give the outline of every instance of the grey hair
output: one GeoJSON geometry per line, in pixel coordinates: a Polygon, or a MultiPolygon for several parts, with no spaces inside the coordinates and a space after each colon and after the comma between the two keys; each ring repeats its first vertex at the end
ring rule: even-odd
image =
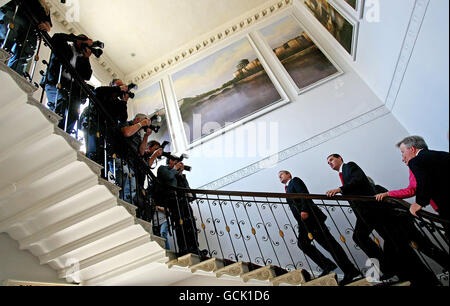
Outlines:
{"type": "Polygon", "coordinates": [[[291,177],[292,177],[291,173],[289,171],[285,170],[281,170],[281,171],[278,172],[281,173],[285,173],[285,174],[290,176],[291,177]]]}
{"type": "Polygon", "coordinates": [[[135,119],[142,119],[140,120],[148,119],[148,116],[142,113],[139,113],[135,115],[135,119]]]}
{"type": "Polygon", "coordinates": [[[428,149],[428,146],[423,138],[419,136],[408,136],[398,143],[397,142],[397,147],[400,147],[402,143],[403,144],[409,149],[409,148],[413,147],[417,149],[428,149]]]}

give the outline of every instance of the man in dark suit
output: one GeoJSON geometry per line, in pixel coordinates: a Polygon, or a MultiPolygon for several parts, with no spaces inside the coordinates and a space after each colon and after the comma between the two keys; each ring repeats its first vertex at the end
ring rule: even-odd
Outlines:
{"type": "MultiPolygon", "coordinates": [[[[413,173],[417,181],[416,198],[416,202],[410,206],[410,212],[417,217],[417,212],[429,204],[431,199],[435,202],[438,209],[439,216],[449,222],[449,211],[450,212],[448,192],[449,184],[449,176],[448,172],[449,162],[449,153],[447,152],[429,150],[423,138],[419,136],[411,136],[405,138],[397,144],[402,153],[402,161],[406,163],[413,173]]],[[[447,239],[449,236],[449,223],[443,224],[447,239]]]]}
{"type": "MultiPolygon", "coordinates": [[[[298,247],[307,255],[323,270],[321,276],[326,275],[338,267],[332,261],[324,256],[312,243],[312,239],[316,240],[320,245],[332,255],[334,260],[344,273],[344,277],[339,285],[344,285],[348,283],[360,273],[349,260],[344,250],[332,235],[325,224],[326,216],[315,204],[311,199],[287,199],[290,208],[299,225],[298,247]]],[[[283,170],[279,172],[279,178],[281,183],[285,184],[285,189],[286,193],[292,193],[309,194],[307,187],[301,179],[297,177],[293,178],[288,171],[283,170]]]]}
{"type": "MultiPolygon", "coordinates": [[[[378,260],[380,264],[380,268],[383,274],[387,272],[385,269],[385,257],[382,250],[370,237],[375,227],[376,219],[376,212],[374,212],[371,203],[359,201],[351,201],[350,204],[356,216],[356,223],[354,228],[353,239],[358,246],[364,251],[369,258],[374,258],[378,260]]],[[[362,169],[356,163],[352,162],[344,164],[342,157],[337,154],[332,154],[327,158],[328,163],[333,170],[338,171],[341,180],[342,186],[336,189],[327,192],[327,196],[333,196],[339,193],[346,195],[371,196],[376,194],[373,185],[370,183],[362,169]]]]}
{"type": "MultiPolygon", "coordinates": [[[[66,70],[62,66],[62,61],[53,53],[43,82],[47,96],[49,108],[57,113],[63,118],[60,122],[58,126],[71,134],[74,128],[74,124],[78,119],[78,111],[80,104],[84,104],[87,96],[82,90],[80,86],[66,70]],[[67,126],[65,120],[65,119],[67,119],[67,126]]],[[[93,41],[83,34],[76,36],[72,34],[57,33],[52,38],[52,44],[58,52],[68,60],[83,80],[88,81],[92,75],[92,71],[89,59],[92,54],[91,50],[88,46],[93,46],[93,41]]]]}
{"type": "MultiPolygon", "coordinates": [[[[438,284],[436,277],[424,265],[410,245],[410,241],[407,234],[398,227],[395,216],[389,211],[389,207],[377,205],[376,201],[350,201],[350,205],[355,213],[357,221],[354,230],[353,239],[366,254],[370,258],[374,258],[378,260],[380,265],[380,269],[386,279],[396,274],[402,279],[410,280],[413,285],[431,285],[438,284]],[[377,231],[384,241],[384,251],[369,237],[373,230],[377,231]]],[[[331,197],[339,193],[344,195],[361,196],[374,196],[377,192],[361,168],[356,163],[352,162],[344,164],[342,157],[338,154],[333,154],[327,157],[328,163],[332,169],[338,172],[343,186],[333,190],[329,190],[326,194],[331,197]]]]}

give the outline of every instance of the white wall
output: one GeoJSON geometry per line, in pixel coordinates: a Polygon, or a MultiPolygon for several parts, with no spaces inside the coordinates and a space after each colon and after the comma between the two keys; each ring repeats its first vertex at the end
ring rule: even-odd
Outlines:
{"type": "Polygon", "coordinates": [[[423,136],[430,148],[445,151],[449,150],[448,134],[449,124],[449,31],[448,23],[449,19],[449,2],[445,0],[431,0],[429,5],[400,91],[392,112],[411,134],[423,136]]]}
{"type": "Polygon", "coordinates": [[[39,259],[27,251],[23,251],[19,250],[17,242],[9,237],[6,233],[0,234],[0,287],[7,280],[36,281],[34,282],[66,283],[64,280],[58,279],[56,271],[51,268],[47,265],[40,265],[39,259]]]}
{"type": "MultiPolygon", "coordinates": [[[[307,22],[294,6],[291,11],[272,18],[248,30],[255,45],[261,54],[260,59],[265,60],[268,70],[274,75],[274,82],[290,102],[242,126],[236,128],[224,134],[190,150],[185,150],[191,157],[186,163],[192,166],[194,170],[190,176],[191,187],[199,187],[221,177],[238,170],[265,157],[290,147],[382,106],[383,102],[377,96],[352,68],[342,54],[335,51],[332,44],[320,34],[320,30],[310,27],[306,27],[307,22]],[[253,32],[275,21],[285,14],[290,14],[302,22],[311,36],[316,42],[343,71],[344,73],[336,78],[299,95],[283,73],[279,63],[272,51],[253,32]],[[256,135],[247,133],[248,129],[252,131],[256,130],[256,135]]],[[[169,70],[164,77],[181,69],[199,58],[199,56],[174,69],[169,70]]],[[[201,56],[207,56],[218,48],[206,52],[201,56]]],[[[166,97],[174,96],[169,92],[166,97]]],[[[146,86],[141,86],[141,91],[146,86]]],[[[173,100],[168,102],[174,104],[173,100]]]]}
{"type": "Polygon", "coordinates": [[[356,62],[354,64],[354,68],[380,99],[384,102],[391,85],[392,79],[411,17],[416,0],[365,0],[365,15],[360,23],[356,62]],[[379,21],[372,21],[377,15],[376,9],[379,9],[379,21]]]}
{"type": "Polygon", "coordinates": [[[257,192],[269,192],[284,193],[284,186],[279,182],[278,175],[279,170],[289,170],[293,176],[298,176],[304,181],[308,188],[310,193],[317,194],[323,194],[328,190],[340,187],[340,180],[337,172],[331,170],[326,160],[330,154],[337,153],[341,155],[345,162],[354,161],[378,184],[382,185],[389,189],[405,187],[408,183],[408,169],[401,161],[400,151],[395,147],[396,141],[409,134],[390,113],[351,131],[339,136],[311,149],[279,163],[275,167],[261,171],[249,177],[222,188],[223,190],[242,191],[249,190],[257,192]]]}

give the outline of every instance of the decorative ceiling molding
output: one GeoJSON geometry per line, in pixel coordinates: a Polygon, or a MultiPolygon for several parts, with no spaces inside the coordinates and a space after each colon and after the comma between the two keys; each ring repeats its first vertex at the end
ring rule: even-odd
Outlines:
{"type": "MultiPolygon", "coordinates": [[[[53,23],[57,22],[69,33],[80,34],[84,34],[88,33],[79,25],[73,22],[67,22],[66,18],[68,11],[66,7],[57,0],[45,0],[50,9],[53,23]]],[[[123,78],[124,74],[113,62],[107,55],[105,51],[100,58],[92,57],[112,78],[123,78]]]]}
{"type": "Polygon", "coordinates": [[[261,160],[214,181],[198,188],[200,189],[211,190],[217,190],[254,174],[260,171],[277,166],[281,162],[331,140],[335,138],[351,131],[361,126],[377,119],[390,113],[390,111],[384,105],[373,110],[344,123],[334,128],[319,134],[313,137],[261,160]]]}
{"type": "Polygon", "coordinates": [[[386,106],[392,111],[399,93],[404,78],[414,49],[415,44],[418,38],[420,31],[430,0],[416,0],[410,21],[408,26],[397,64],[386,100],[386,106]]]}
{"type": "Polygon", "coordinates": [[[192,56],[210,47],[215,45],[219,42],[231,37],[241,32],[245,29],[258,23],[291,6],[292,6],[294,0],[277,0],[265,5],[245,14],[234,20],[227,25],[222,26],[204,35],[192,42],[180,48],[164,60],[160,59],[146,66],[141,70],[127,76],[128,82],[141,83],[148,79],[157,75],[168,69],[180,64],[192,56]]]}

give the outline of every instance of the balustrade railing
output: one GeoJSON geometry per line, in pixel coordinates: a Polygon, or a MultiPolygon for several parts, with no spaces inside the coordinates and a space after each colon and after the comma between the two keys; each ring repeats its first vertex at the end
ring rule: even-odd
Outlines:
{"type": "MultiPolygon", "coordinates": [[[[299,237],[299,223],[291,213],[287,199],[312,199],[327,217],[325,225],[336,241],[340,244],[351,263],[356,267],[362,276],[366,276],[380,267],[374,267],[374,261],[368,261],[368,257],[354,241],[356,216],[349,202],[354,201],[361,201],[390,214],[383,217],[390,223],[385,225],[389,231],[398,231],[395,235],[389,232],[383,236],[375,230],[370,233],[372,240],[383,250],[386,246],[385,240],[391,240],[396,244],[407,244],[410,250],[403,248],[395,248],[394,255],[402,255],[406,252],[410,257],[415,255],[417,260],[411,260],[411,274],[423,275],[425,269],[431,272],[443,283],[448,282],[448,259],[449,245],[442,224],[446,222],[432,213],[422,212],[418,218],[412,216],[408,210],[409,204],[399,199],[387,198],[382,202],[376,202],[373,197],[328,197],[324,195],[264,193],[196,190],[187,190],[177,189],[177,195],[180,203],[189,203],[193,209],[197,232],[195,239],[199,244],[198,250],[204,250],[205,257],[214,257],[224,260],[225,265],[241,261],[249,264],[251,270],[270,264],[287,272],[302,268],[309,272],[312,278],[318,277],[322,271],[321,267],[304,253],[298,245],[299,237]],[[190,195],[195,194],[195,199],[190,195]]],[[[312,230],[307,233],[312,245],[331,260],[332,255],[316,241],[312,230]]],[[[174,249],[178,252],[175,237],[172,236],[174,249]]],[[[338,274],[343,274],[342,270],[337,269],[338,274]]],[[[180,222],[173,222],[177,227],[180,222]]],[[[434,284],[438,283],[436,278],[434,284]]]]}

